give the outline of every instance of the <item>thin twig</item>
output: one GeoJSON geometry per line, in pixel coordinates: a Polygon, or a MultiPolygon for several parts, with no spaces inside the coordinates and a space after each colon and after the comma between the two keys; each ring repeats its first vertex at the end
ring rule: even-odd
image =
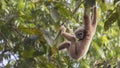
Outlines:
{"type": "Polygon", "coordinates": [[[82,3],[84,3],[84,1],[80,2],[79,2],[78,6],[73,10],[72,14],[74,15],[77,11],[82,3]]]}

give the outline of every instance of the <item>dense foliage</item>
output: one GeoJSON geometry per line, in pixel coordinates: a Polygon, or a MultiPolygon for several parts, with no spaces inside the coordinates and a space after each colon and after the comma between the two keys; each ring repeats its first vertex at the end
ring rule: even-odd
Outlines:
{"type": "MultiPolygon", "coordinates": [[[[120,1],[118,0],[97,0],[98,4],[98,21],[97,31],[96,33],[91,44],[89,51],[86,56],[82,59],[78,61],[71,59],[68,55],[65,50],[58,52],[57,46],[61,43],[60,42],[64,41],[63,37],[59,34],[59,29],[62,23],[65,23],[68,28],[70,28],[69,32],[73,33],[73,32],[76,28],[80,27],[83,21],[84,5],[84,0],[78,0],[80,1],[74,0],[0,0],[0,68],[2,67],[9,68],[64,68],[62,67],[69,68],[99,68],[103,67],[105,68],[116,67],[120,68],[120,16],[120,1]]],[[[88,1],[90,5],[94,3],[93,2],[89,0],[85,0],[88,1]]]]}

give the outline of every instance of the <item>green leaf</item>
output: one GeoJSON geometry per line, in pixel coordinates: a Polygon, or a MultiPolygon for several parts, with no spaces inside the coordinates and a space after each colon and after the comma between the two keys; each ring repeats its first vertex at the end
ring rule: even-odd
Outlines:
{"type": "Polygon", "coordinates": [[[80,67],[85,68],[90,68],[90,66],[84,61],[83,60],[80,66],[80,67]]]}
{"type": "Polygon", "coordinates": [[[34,3],[30,3],[28,6],[29,9],[35,9],[35,7],[34,3]]]}
{"type": "Polygon", "coordinates": [[[120,29],[120,1],[117,5],[117,7],[116,11],[118,14],[118,20],[117,21],[119,29],[120,29]]]}
{"type": "Polygon", "coordinates": [[[106,4],[102,2],[100,2],[100,6],[102,11],[105,11],[107,8],[106,4]]]}
{"type": "Polygon", "coordinates": [[[108,30],[112,25],[118,18],[118,13],[116,11],[114,14],[113,12],[110,16],[105,22],[104,26],[105,30],[108,30]]]}
{"type": "Polygon", "coordinates": [[[103,36],[101,37],[102,43],[107,43],[108,41],[107,36],[103,36]]]}
{"type": "Polygon", "coordinates": [[[22,25],[19,25],[18,28],[18,30],[22,31],[24,33],[32,35],[42,35],[42,33],[39,29],[26,27],[22,25]]]}
{"type": "MultiPolygon", "coordinates": [[[[100,57],[104,59],[105,57],[105,55],[103,51],[98,45],[97,43],[93,42],[93,45],[95,46],[93,46],[96,50],[99,56],[102,56],[100,57]]],[[[97,55],[97,54],[96,53],[96,55],[97,55]]]]}
{"type": "Polygon", "coordinates": [[[54,21],[57,22],[60,20],[60,16],[58,12],[55,8],[51,8],[50,13],[51,16],[54,21]]]}
{"type": "Polygon", "coordinates": [[[2,5],[2,9],[6,10],[7,8],[5,0],[1,0],[2,5]]]}
{"type": "Polygon", "coordinates": [[[120,30],[120,19],[119,17],[117,24],[118,22],[118,26],[120,30]]]}
{"type": "Polygon", "coordinates": [[[21,55],[25,58],[32,58],[34,53],[34,49],[29,47],[27,47],[31,49],[24,50],[23,54],[21,55]]]}
{"type": "Polygon", "coordinates": [[[114,4],[115,4],[120,1],[118,0],[114,0],[114,4]]]}
{"type": "Polygon", "coordinates": [[[20,1],[18,4],[18,8],[21,10],[24,10],[25,6],[25,2],[24,2],[21,0],[20,1]]]}
{"type": "Polygon", "coordinates": [[[57,8],[60,15],[66,18],[67,17],[71,16],[73,14],[69,11],[71,10],[68,10],[68,9],[64,7],[62,3],[60,3],[56,5],[56,9],[57,8]]]}

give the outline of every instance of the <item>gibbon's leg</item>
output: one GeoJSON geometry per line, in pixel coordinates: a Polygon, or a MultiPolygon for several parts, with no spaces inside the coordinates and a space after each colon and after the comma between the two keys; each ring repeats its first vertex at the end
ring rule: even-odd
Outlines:
{"type": "Polygon", "coordinates": [[[58,50],[61,50],[67,48],[68,49],[70,45],[70,43],[71,42],[67,41],[62,43],[58,46],[58,50]]]}

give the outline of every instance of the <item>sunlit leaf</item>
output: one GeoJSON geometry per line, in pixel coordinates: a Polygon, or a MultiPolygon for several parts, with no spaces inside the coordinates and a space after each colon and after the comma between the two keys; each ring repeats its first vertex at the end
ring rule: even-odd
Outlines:
{"type": "Polygon", "coordinates": [[[109,52],[110,56],[108,57],[113,57],[115,55],[114,52],[115,51],[111,51],[109,52]]]}
{"type": "Polygon", "coordinates": [[[6,2],[3,0],[1,0],[2,5],[2,9],[3,9],[7,11],[7,9],[6,2]]]}
{"type": "Polygon", "coordinates": [[[30,3],[28,7],[31,9],[35,9],[35,5],[32,3],[30,3]]]}
{"type": "Polygon", "coordinates": [[[102,10],[102,11],[107,9],[107,7],[106,3],[102,2],[100,2],[100,6],[102,10]]]}
{"type": "Polygon", "coordinates": [[[6,9],[7,5],[6,7],[6,4],[4,0],[1,0],[2,5],[2,9],[6,9]]]}
{"type": "Polygon", "coordinates": [[[83,68],[90,68],[90,66],[84,61],[82,61],[82,65],[79,65],[83,68]]]}
{"type": "Polygon", "coordinates": [[[18,4],[19,9],[22,10],[25,8],[25,3],[21,0],[18,4]]]}
{"type": "Polygon", "coordinates": [[[105,36],[103,36],[101,37],[102,43],[107,43],[108,41],[107,37],[105,36]]]}
{"type": "Polygon", "coordinates": [[[105,57],[105,55],[103,51],[97,44],[98,43],[93,42],[94,47],[96,50],[99,56],[102,56],[100,57],[104,59],[105,57]]]}

